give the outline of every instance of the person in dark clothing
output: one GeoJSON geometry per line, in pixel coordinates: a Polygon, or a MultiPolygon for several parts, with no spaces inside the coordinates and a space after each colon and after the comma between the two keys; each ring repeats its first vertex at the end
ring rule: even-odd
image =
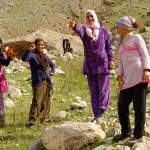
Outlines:
{"type": "Polygon", "coordinates": [[[52,94],[53,91],[51,77],[55,72],[55,66],[54,64],[48,56],[43,53],[44,44],[44,40],[40,38],[39,38],[35,40],[35,47],[33,46],[26,50],[22,57],[22,61],[29,61],[31,72],[32,84],[32,88],[33,94],[32,103],[30,108],[29,119],[29,127],[32,128],[34,127],[34,123],[38,118],[40,121],[41,124],[45,119],[48,119],[50,111],[50,106],[52,94]],[[49,68],[51,68],[51,72],[50,73],[49,68]]]}
{"type": "Polygon", "coordinates": [[[71,48],[70,43],[68,39],[63,39],[63,44],[64,54],[67,52],[73,53],[73,49],[71,48]]]}

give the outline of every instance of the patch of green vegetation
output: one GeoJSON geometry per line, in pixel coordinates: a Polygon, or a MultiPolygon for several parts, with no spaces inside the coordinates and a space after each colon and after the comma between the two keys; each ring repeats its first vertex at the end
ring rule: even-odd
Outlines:
{"type": "MultiPolygon", "coordinates": [[[[32,93],[30,75],[30,71],[28,70],[24,72],[17,72],[14,74],[6,74],[8,83],[8,85],[11,85],[12,80],[16,80],[15,86],[22,90],[22,96],[19,98],[14,100],[15,103],[15,107],[10,109],[6,109],[6,122],[7,126],[0,129],[0,150],[21,150],[28,149],[29,145],[39,139],[43,131],[49,126],[57,124],[61,124],[63,122],[55,122],[51,121],[42,125],[36,122],[36,128],[31,130],[27,127],[29,110],[31,102],[32,97],[32,93]],[[24,79],[26,76],[27,80],[24,79]],[[23,92],[24,90],[27,92],[23,92]]],[[[52,101],[50,119],[55,114],[60,111],[68,111],[69,115],[66,120],[75,121],[85,121],[87,116],[92,116],[92,111],[90,102],[90,98],[89,91],[86,78],[82,73],[82,68],[83,58],[82,57],[67,61],[57,60],[57,66],[61,66],[61,68],[65,73],[65,75],[57,75],[53,76],[53,80],[54,90],[55,99],[52,101]],[[88,103],[87,109],[83,110],[70,110],[70,104],[77,101],[74,98],[75,96],[79,96],[88,103]]],[[[116,89],[116,81],[112,79],[111,82],[111,97],[110,108],[116,107],[117,98],[116,89]]],[[[109,117],[113,110],[109,109],[105,115],[105,119],[109,117]]],[[[93,145],[84,148],[84,150],[96,147],[101,141],[93,145]]],[[[10,93],[8,92],[6,96],[10,93]]],[[[116,117],[115,115],[111,117],[116,117]]]]}

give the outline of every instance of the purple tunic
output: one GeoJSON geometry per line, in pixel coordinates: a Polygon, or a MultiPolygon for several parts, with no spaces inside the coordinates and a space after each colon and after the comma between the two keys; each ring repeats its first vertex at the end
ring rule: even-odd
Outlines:
{"type": "Polygon", "coordinates": [[[89,87],[90,91],[91,99],[91,103],[93,111],[95,117],[97,117],[98,113],[100,110],[100,109],[105,111],[106,110],[108,109],[110,96],[110,76],[109,78],[110,70],[109,61],[113,61],[114,59],[113,50],[112,52],[112,47],[109,34],[106,28],[102,26],[100,26],[98,39],[95,41],[91,41],[92,39],[86,33],[86,29],[83,25],[81,28],[77,23],[73,29],[80,37],[83,43],[84,47],[84,56],[83,73],[88,76],[87,77],[89,87]]]}
{"type": "Polygon", "coordinates": [[[83,43],[84,47],[84,54],[85,60],[84,58],[83,72],[86,76],[87,75],[92,71],[92,74],[109,73],[110,73],[109,62],[109,61],[114,60],[114,59],[111,42],[110,39],[108,32],[106,28],[102,26],[100,28],[99,35],[97,40],[92,42],[90,37],[86,34],[86,30],[84,26],[80,27],[77,23],[74,28],[73,28],[80,37],[83,43]]]}

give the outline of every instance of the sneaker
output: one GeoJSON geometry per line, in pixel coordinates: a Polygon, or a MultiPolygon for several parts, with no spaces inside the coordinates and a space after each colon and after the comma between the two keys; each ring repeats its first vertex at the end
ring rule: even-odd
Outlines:
{"type": "Polygon", "coordinates": [[[127,135],[119,134],[113,137],[114,142],[115,141],[119,141],[124,139],[132,137],[130,136],[132,135],[127,135]]]}
{"type": "Polygon", "coordinates": [[[99,109],[98,111],[97,118],[102,118],[104,113],[104,110],[103,109],[99,109]]]}
{"type": "Polygon", "coordinates": [[[104,110],[100,109],[99,109],[97,114],[95,118],[94,116],[94,119],[90,122],[95,122],[93,121],[99,122],[99,119],[100,121],[103,116],[104,112],[104,110]]]}
{"type": "Polygon", "coordinates": [[[130,145],[134,145],[136,143],[144,141],[143,140],[143,138],[142,137],[138,138],[137,137],[133,137],[127,141],[127,144],[130,145]]]}

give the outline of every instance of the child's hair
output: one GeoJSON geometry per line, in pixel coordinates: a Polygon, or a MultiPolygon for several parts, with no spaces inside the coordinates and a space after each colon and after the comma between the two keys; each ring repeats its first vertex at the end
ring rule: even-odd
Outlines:
{"type": "Polygon", "coordinates": [[[133,24],[133,28],[139,28],[140,26],[140,24],[136,22],[133,24]]]}
{"type": "Polygon", "coordinates": [[[37,46],[37,44],[41,41],[45,42],[44,41],[42,38],[38,38],[36,39],[35,40],[35,46],[37,46]]]}

